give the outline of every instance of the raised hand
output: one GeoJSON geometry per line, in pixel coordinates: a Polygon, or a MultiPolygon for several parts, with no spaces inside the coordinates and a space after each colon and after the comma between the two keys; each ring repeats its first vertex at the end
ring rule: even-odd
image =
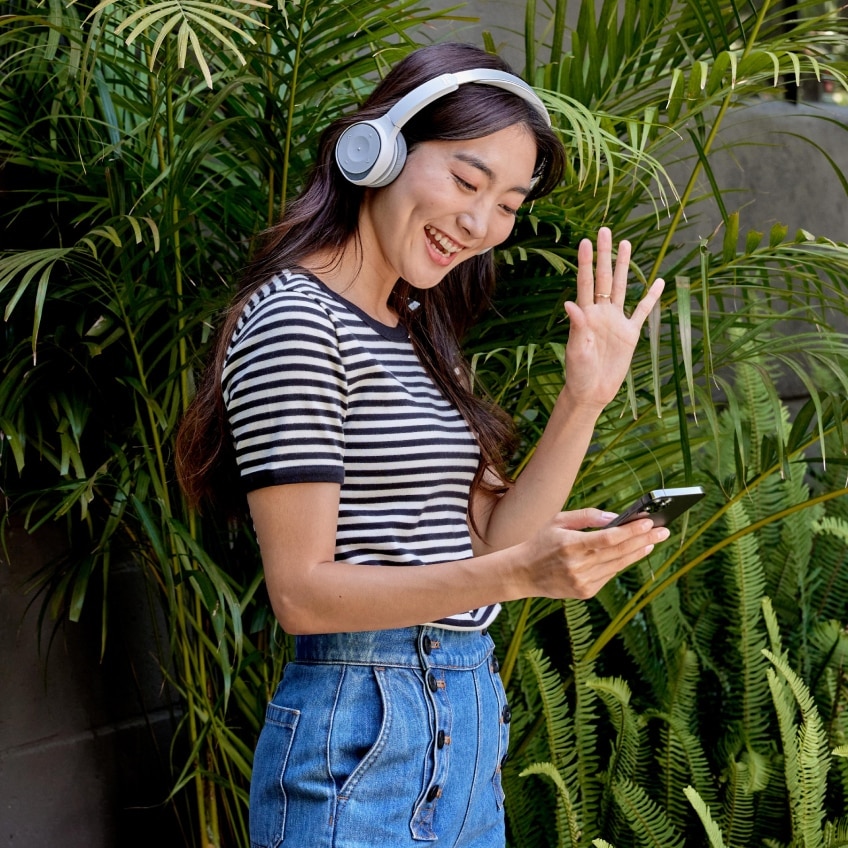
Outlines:
{"type": "Polygon", "coordinates": [[[663,291],[664,281],[657,279],[629,316],[623,311],[631,249],[629,241],[619,242],[614,269],[612,259],[612,233],[605,226],[598,231],[596,260],[593,254],[593,245],[589,239],[583,239],[578,247],[577,302],[566,302],[565,306],[571,325],[566,354],[566,385],[564,391],[571,403],[604,407],[615,397],[625,377],[644,322],[663,291]]]}

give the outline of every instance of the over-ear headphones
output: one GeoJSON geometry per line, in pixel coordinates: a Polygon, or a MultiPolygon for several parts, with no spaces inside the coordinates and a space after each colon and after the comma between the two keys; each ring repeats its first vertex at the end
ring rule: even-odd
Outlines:
{"type": "Polygon", "coordinates": [[[525,82],[512,74],[492,69],[479,68],[440,75],[420,85],[404,96],[384,115],[378,119],[358,122],[346,129],[337,141],[335,152],[336,161],[344,177],[353,184],[370,187],[381,187],[387,185],[397,177],[405,163],[407,147],[401,129],[414,115],[436,99],[456,90],[461,84],[474,83],[495,86],[505,89],[527,101],[543,116],[547,124],[551,124],[550,116],[541,100],[525,82]]]}

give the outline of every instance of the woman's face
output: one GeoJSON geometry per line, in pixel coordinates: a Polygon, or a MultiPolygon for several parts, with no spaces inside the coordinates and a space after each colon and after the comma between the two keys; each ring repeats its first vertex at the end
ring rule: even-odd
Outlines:
{"type": "Polygon", "coordinates": [[[359,222],[365,260],[372,270],[393,283],[400,277],[419,288],[433,287],[457,264],[504,241],[514,228],[516,211],[529,192],[537,154],[535,141],[530,131],[521,123],[483,137],[469,140],[422,142],[411,151],[399,176],[387,187],[366,191],[359,222]]]}

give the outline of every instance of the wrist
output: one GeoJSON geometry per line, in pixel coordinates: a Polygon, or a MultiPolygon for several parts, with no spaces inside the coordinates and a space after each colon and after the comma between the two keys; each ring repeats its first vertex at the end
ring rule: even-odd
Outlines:
{"type": "Polygon", "coordinates": [[[563,411],[588,417],[595,421],[599,418],[607,404],[603,401],[599,401],[595,396],[589,396],[573,392],[566,383],[558,396],[556,406],[560,407],[563,411]]]}
{"type": "Polygon", "coordinates": [[[519,600],[538,596],[538,589],[533,578],[534,569],[532,568],[533,554],[530,541],[524,541],[510,547],[505,552],[508,556],[509,564],[506,570],[505,587],[505,600],[519,600]]]}

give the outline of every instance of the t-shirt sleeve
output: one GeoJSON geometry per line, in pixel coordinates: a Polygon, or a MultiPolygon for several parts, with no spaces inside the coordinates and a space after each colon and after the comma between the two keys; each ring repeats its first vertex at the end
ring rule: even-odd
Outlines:
{"type": "Polygon", "coordinates": [[[223,395],[243,487],[247,491],[271,485],[300,482],[343,482],[344,432],[343,427],[346,410],[346,382],[335,325],[321,305],[307,297],[290,292],[276,292],[250,303],[236,328],[229,347],[222,376],[223,395]]]}

